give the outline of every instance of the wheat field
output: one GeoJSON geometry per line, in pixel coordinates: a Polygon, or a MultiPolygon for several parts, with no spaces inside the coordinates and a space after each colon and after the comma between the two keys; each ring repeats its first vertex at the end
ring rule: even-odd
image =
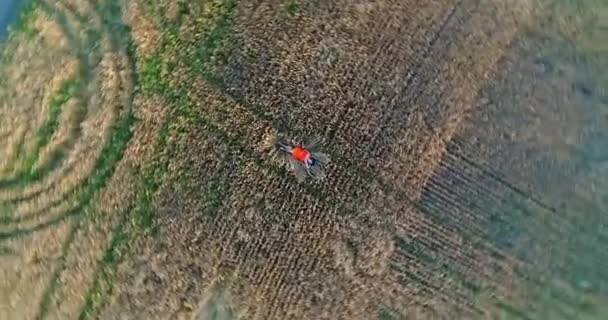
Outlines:
{"type": "Polygon", "coordinates": [[[601,70],[607,66],[599,33],[586,33],[583,11],[598,22],[608,5],[598,0],[581,12],[562,1],[481,1],[475,0],[401,1],[195,0],[38,0],[26,4],[2,45],[0,74],[0,319],[602,319],[608,312],[608,274],[605,269],[607,237],[605,230],[608,190],[603,137],[608,137],[608,97],[602,89],[607,80],[601,70]],[[300,183],[276,154],[271,141],[279,134],[299,142],[316,137],[331,159],[325,180],[300,183]]]}

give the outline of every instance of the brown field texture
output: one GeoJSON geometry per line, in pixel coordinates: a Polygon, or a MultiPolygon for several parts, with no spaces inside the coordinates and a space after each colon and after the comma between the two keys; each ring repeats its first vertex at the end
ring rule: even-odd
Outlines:
{"type": "MultiPolygon", "coordinates": [[[[586,179],[608,171],[581,174],[568,171],[569,151],[582,135],[582,114],[574,111],[556,116],[564,106],[578,103],[574,96],[549,98],[570,74],[548,77],[541,83],[525,82],[530,92],[508,91],[521,85],[521,77],[547,65],[525,59],[527,31],[546,16],[537,1],[434,0],[430,1],[162,0],[39,0],[26,8],[3,45],[0,69],[0,319],[538,319],[600,319],[605,312],[607,271],[597,271],[598,289],[580,294],[566,279],[548,280],[535,275],[538,270],[569,271],[566,262],[578,248],[564,238],[568,228],[588,228],[556,192],[539,197],[545,178],[527,160],[509,162],[496,145],[531,145],[551,156],[564,179],[579,187],[581,203],[597,205],[595,213],[608,209],[600,199],[586,198],[586,179]],[[332,159],[325,180],[300,183],[274,152],[270,141],[278,134],[300,141],[316,137],[332,159]],[[562,306],[549,311],[530,308],[529,298],[548,304],[557,299],[562,306]],[[515,236],[516,224],[525,215],[528,234],[515,236]],[[534,230],[547,231],[547,237],[535,237],[534,230]],[[552,126],[569,127],[551,135],[552,126]],[[511,220],[504,212],[521,214],[511,220]],[[525,106],[537,105],[533,115],[525,106]],[[543,116],[542,125],[530,119],[543,116]],[[500,105],[513,97],[511,106],[500,105]]],[[[582,242],[608,243],[606,234],[590,235],[582,242]]],[[[608,261],[608,253],[593,250],[596,265],[608,261]]],[[[521,147],[511,159],[529,154],[521,147]]],[[[606,222],[605,217],[593,214],[596,223],[606,222]]]]}

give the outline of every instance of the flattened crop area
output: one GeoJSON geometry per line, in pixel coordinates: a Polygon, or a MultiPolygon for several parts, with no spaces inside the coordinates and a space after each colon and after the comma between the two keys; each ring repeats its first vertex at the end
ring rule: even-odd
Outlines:
{"type": "Polygon", "coordinates": [[[165,180],[152,173],[149,184],[159,188],[154,200],[157,231],[133,242],[135,257],[117,267],[116,289],[101,314],[102,318],[137,317],[148,319],[187,318],[205,319],[210,314],[222,314],[224,318],[273,319],[400,319],[414,316],[432,319],[481,316],[488,310],[479,296],[511,294],[516,288],[511,276],[519,262],[488,241],[482,241],[473,224],[464,231],[435,217],[421,206],[421,194],[467,111],[475,106],[477,93],[491,77],[498,62],[530,13],[523,3],[494,4],[483,1],[386,1],[371,4],[363,1],[262,2],[224,1],[178,3],[148,1],[147,15],[154,24],[161,44],[147,56],[142,82],[172,106],[162,139],[165,150],[150,172],[168,174],[165,180]],[[319,138],[332,159],[326,181],[299,184],[273,153],[268,139],[278,132],[294,139],[319,138]]]}

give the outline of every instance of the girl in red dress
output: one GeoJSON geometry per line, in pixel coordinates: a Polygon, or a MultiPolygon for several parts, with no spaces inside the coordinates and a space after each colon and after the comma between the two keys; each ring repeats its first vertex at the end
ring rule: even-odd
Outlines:
{"type": "Polygon", "coordinates": [[[329,158],[326,154],[319,152],[316,141],[312,141],[303,145],[293,144],[282,138],[281,139],[277,139],[276,144],[281,153],[291,165],[294,170],[297,179],[301,182],[308,176],[317,179],[322,179],[325,175],[322,166],[329,162],[329,158]]]}

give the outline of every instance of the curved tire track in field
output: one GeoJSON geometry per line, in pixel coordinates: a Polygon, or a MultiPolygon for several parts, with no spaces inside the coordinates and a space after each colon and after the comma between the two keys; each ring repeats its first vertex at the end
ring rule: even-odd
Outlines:
{"type": "MultiPolygon", "coordinates": [[[[69,0],[64,3],[47,1],[39,4],[40,16],[49,17],[52,22],[45,22],[55,27],[54,40],[44,39],[44,32],[37,41],[42,50],[52,51],[56,54],[70,52],[73,69],[56,74],[43,90],[46,97],[25,115],[19,118],[9,117],[15,121],[31,123],[33,144],[4,145],[6,154],[18,154],[14,161],[5,165],[0,176],[0,202],[2,211],[0,238],[5,239],[32,231],[67,216],[80,213],[80,209],[101,184],[97,180],[100,174],[112,167],[113,163],[103,163],[104,148],[113,143],[111,139],[116,123],[129,114],[130,101],[133,91],[130,66],[116,30],[104,26],[103,8],[92,5],[87,18],[70,10],[69,0]],[[63,46],[53,45],[52,40],[63,42],[63,46]]],[[[28,100],[32,90],[20,90],[16,87],[9,87],[2,93],[12,97],[3,107],[3,113],[9,114],[20,106],[10,104],[28,100]]],[[[20,67],[27,70],[26,77],[40,77],[40,71],[28,69],[32,62],[20,67]]],[[[6,141],[23,140],[19,137],[7,136],[6,141]]],[[[23,123],[5,123],[9,126],[19,126],[23,123]]]]}
{"type": "Polygon", "coordinates": [[[12,318],[27,316],[42,319],[54,313],[64,314],[79,301],[77,296],[62,304],[61,296],[71,297],[87,283],[85,270],[98,259],[95,254],[100,239],[90,238],[97,232],[91,230],[92,225],[101,226],[99,219],[111,220],[111,215],[104,217],[91,217],[92,211],[97,214],[106,210],[106,203],[97,204],[99,198],[108,199],[108,192],[100,192],[114,175],[114,170],[131,136],[131,126],[133,122],[134,68],[128,31],[122,20],[119,1],[68,0],[38,1],[33,21],[37,34],[31,39],[22,39],[21,34],[14,34],[12,47],[20,54],[8,55],[1,71],[10,81],[1,90],[0,116],[3,128],[25,128],[20,130],[3,130],[0,151],[3,156],[0,166],[0,248],[16,258],[2,264],[23,264],[23,274],[33,274],[40,266],[39,262],[26,260],[36,250],[49,251],[40,256],[48,265],[42,274],[36,274],[28,280],[19,280],[22,276],[8,277],[16,286],[9,294],[11,299],[23,298],[25,291],[29,297],[16,307],[8,308],[12,318]],[[73,269],[80,274],[64,275],[73,269]],[[70,275],[82,280],[75,284],[70,275]],[[81,254],[88,248],[92,253],[81,254]]]}

